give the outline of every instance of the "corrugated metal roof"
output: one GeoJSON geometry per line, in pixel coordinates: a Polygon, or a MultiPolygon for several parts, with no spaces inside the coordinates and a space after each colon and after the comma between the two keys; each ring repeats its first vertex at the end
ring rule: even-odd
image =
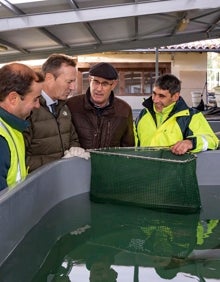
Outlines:
{"type": "Polygon", "coordinates": [[[50,54],[56,52],[69,54],[74,56],[84,54],[124,50],[124,49],[151,48],[159,48],[162,46],[178,46],[175,44],[181,44],[200,40],[220,38],[220,1],[218,0],[142,0],[45,0],[41,1],[33,0],[23,3],[12,4],[12,0],[0,0],[0,47],[2,46],[0,54],[0,63],[16,60],[44,59],[50,54]]]}

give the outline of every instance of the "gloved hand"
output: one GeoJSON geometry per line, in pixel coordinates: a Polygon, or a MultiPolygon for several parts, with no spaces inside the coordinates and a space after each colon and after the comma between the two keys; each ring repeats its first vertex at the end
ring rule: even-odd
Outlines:
{"type": "Polygon", "coordinates": [[[86,151],[84,151],[86,150],[80,147],[71,147],[70,149],[65,151],[64,153],[64,157],[62,158],[68,158],[76,156],[82,158],[86,159],[87,161],[90,157],[90,153],[86,151]]]}

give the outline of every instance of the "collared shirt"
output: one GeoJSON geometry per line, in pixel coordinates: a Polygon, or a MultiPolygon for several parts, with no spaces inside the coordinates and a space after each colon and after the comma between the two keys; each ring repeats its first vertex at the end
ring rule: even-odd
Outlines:
{"type": "Polygon", "coordinates": [[[43,91],[42,90],[41,94],[45,100],[46,102],[46,104],[52,114],[52,110],[51,105],[55,103],[58,104],[58,100],[54,100],[47,94],[43,91]]]}

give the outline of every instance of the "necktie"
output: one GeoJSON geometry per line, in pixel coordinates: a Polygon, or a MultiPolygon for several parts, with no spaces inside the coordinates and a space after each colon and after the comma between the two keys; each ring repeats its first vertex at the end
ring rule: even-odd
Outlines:
{"type": "Polygon", "coordinates": [[[54,103],[50,105],[52,114],[56,117],[57,117],[56,104],[57,103],[54,103]]]}

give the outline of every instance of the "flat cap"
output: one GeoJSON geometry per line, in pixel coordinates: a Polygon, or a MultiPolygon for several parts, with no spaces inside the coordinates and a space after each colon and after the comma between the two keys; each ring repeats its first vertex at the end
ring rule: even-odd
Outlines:
{"type": "Polygon", "coordinates": [[[100,77],[103,78],[110,80],[114,80],[118,78],[118,74],[116,70],[112,65],[108,63],[103,63],[103,62],[95,65],[90,68],[89,75],[94,76],[100,77]]]}

